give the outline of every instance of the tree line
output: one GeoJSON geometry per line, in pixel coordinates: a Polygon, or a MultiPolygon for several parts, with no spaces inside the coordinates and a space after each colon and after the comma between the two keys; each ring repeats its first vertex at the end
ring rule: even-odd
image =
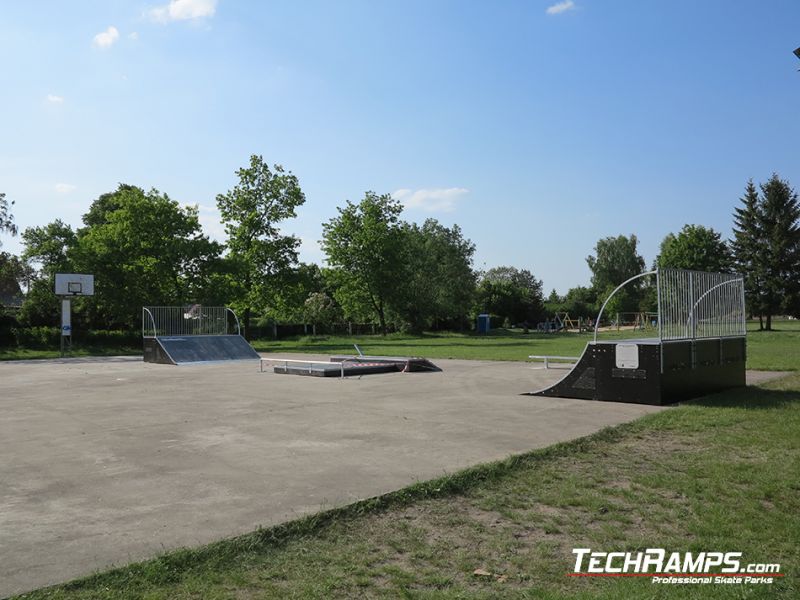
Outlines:
{"type": "MultiPolygon", "coordinates": [[[[124,184],[94,200],[76,230],[59,220],[21,231],[24,250],[19,257],[0,251],[0,304],[22,304],[12,318],[20,326],[55,326],[59,309],[52,283],[56,272],[94,273],[96,296],[75,300],[75,319],[85,328],[135,330],[139,325],[142,305],[230,305],[241,315],[246,335],[270,323],[307,323],[315,326],[341,322],[373,323],[384,333],[392,330],[463,329],[469,327],[478,313],[490,313],[497,324],[530,326],[556,312],[567,312],[574,317],[594,317],[600,304],[617,285],[646,269],[635,234],[599,239],[587,261],[592,274],[590,285],[571,288],[563,297],[554,290],[545,299],[542,281],[526,270],[507,265],[480,272],[473,265],[475,247],[458,226],[448,227],[431,218],[420,225],[402,220],[402,205],[388,194],[366,193],[359,202],[347,201],[323,227],[321,246],[326,256],[326,266],[298,262],[299,238],[282,233],[284,225],[306,200],[297,177],[279,165],[270,166],[254,154],[247,166],[237,171],[237,183],[231,190],[217,195],[216,202],[228,238],[225,244],[209,239],[200,226],[197,207],[184,206],[158,190],[124,184]]],[[[800,203],[789,183],[774,175],[759,187],[750,180],[734,213],[734,239],[726,240],[712,228],[690,224],[664,238],[653,266],[742,273],[745,278],[748,312],[763,319],[762,326],[770,330],[773,314],[800,314],[800,203]]],[[[650,281],[638,280],[614,297],[608,313],[655,310],[655,291],[650,281]]],[[[11,212],[12,205],[0,193],[0,232],[18,234],[11,212]]]]}

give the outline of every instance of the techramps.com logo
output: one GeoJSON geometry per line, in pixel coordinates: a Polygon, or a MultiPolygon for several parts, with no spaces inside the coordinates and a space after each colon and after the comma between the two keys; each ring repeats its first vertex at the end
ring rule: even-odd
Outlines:
{"type": "Polygon", "coordinates": [[[571,577],[649,577],[653,583],[668,584],[772,584],[776,578],[785,576],[780,571],[780,563],[743,563],[741,552],[669,552],[662,548],[652,548],[639,552],[601,552],[586,548],[576,548],[571,551],[576,558],[573,572],[566,574],[571,577]]]}

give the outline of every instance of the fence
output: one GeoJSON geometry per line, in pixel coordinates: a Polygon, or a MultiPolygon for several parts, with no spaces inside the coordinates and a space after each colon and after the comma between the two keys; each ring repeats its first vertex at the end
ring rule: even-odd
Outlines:
{"type": "Polygon", "coordinates": [[[742,336],[746,335],[746,319],[743,278],[738,275],[671,269],[659,269],[657,276],[658,310],[659,314],[659,336],[661,340],[676,340],[721,337],[742,336]]]}
{"type": "Polygon", "coordinates": [[[223,335],[240,334],[240,328],[238,319],[233,311],[226,307],[211,307],[196,305],[184,307],[177,306],[163,307],[142,307],[142,337],[169,336],[216,335],[223,335]]]}

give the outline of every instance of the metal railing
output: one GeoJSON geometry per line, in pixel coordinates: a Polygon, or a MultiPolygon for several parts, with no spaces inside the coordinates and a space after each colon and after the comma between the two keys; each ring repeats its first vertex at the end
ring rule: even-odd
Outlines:
{"type": "Polygon", "coordinates": [[[224,335],[241,335],[240,324],[234,311],[227,307],[210,307],[198,305],[189,306],[143,307],[142,312],[142,337],[175,336],[224,335]]]}
{"type": "Polygon", "coordinates": [[[746,319],[743,278],[739,275],[672,269],[659,269],[657,277],[659,324],[659,337],[662,341],[741,336],[746,335],[746,319]]]}
{"type": "Polygon", "coordinates": [[[362,359],[345,359],[335,362],[320,360],[287,359],[279,358],[270,358],[260,357],[260,372],[264,372],[264,364],[273,365],[282,365],[287,374],[289,373],[288,368],[289,364],[295,364],[306,365],[309,375],[313,372],[314,365],[320,365],[329,366],[338,364],[340,371],[340,379],[346,378],[345,369],[345,364],[359,364],[362,359]]]}

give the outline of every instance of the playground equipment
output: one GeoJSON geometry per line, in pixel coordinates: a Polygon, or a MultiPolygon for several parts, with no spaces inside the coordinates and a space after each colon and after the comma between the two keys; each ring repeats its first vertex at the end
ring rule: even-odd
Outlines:
{"type": "Polygon", "coordinates": [[[537,330],[543,332],[550,333],[562,331],[573,331],[579,333],[588,330],[588,323],[583,317],[571,318],[568,312],[562,313],[555,313],[554,318],[537,324],[537,330]]]}
{"type": "Polygon", "coordinates": [[[626,402],[661,405],[745,385],[746,331],[743,278],[738,275],[671,269],[659,269],[632,277],[617,287],[605,301],[595,322],[594,337],[574,367],[563,379],[546,389],[530,393],[534,395],[626,402]],[[655,275],[657,292],[656,337],[624,340],[598,340],[599,326],[607,303],[623,287],[641,278],[655,275]]]}
{"type": "Polygon", "coordinates": [[[229,307],[205,307],[198,304],[187,307],[142,307],[142,328],[144,355],[144,362],[179,365],[183,364],[237,360],[257,360],[261,357],[242,336],[238,318],[229,307]]]}

